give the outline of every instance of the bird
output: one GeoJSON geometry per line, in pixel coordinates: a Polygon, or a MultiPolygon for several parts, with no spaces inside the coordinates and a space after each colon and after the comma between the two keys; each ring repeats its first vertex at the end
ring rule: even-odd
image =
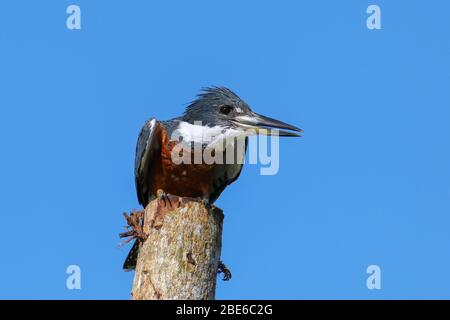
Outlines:
{"type": "MultiPolygon", "coordinates": [[[[284,136],[289,137],[300,137],[303,130],[295,126],[254,112],[246,102],[228,88],[215,86],[203,88],[194,101],[189,104],[182,115],[166,121],[159,121],[154,118],[147,119],[139,134],[136,147],[134,176],[136,191],[139,204],[145,208],[152,200],[170,195],[194,198],[211,205],[217,200],[226,187],[236,181],[241,173],[248,142],[248,137],[256,134],[284,136]],[[224,161],[217,163],[207,163],[191,161],[180,163],[174,160],[174,154],[189,155],[183,160],[193,160],[193,150],[203,151],[214,148],[213,155],[220,153],[222,159],[228,159],[226,155],[232,147],[233,161],[224,161]],[[241,144],[237,143],[238,139],[243,140],[241,144]],[[182,151],[174,152],[177,148],[182,151]]],[[[135,269],[139,245],[137,239],[124,262],[123,269],[127,271],[135,269]]]]}

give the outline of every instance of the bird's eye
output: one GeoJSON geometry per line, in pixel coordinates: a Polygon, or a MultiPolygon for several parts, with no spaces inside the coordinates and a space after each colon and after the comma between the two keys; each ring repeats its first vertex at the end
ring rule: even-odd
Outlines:
{"type": "Polygon", "coordinates": [[[224,106],[220,107],[220,113],[227,115],[228,114],[233,110],[233,107],[231,106],[224,106]]]}

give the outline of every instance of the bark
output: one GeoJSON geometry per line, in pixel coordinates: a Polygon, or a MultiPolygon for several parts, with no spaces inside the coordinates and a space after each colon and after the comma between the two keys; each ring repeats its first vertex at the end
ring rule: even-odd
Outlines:
{"type": "Polygon", "coordinates": [[[196,201],[187,201],[183,198],[171,197],[170,200],[155,200],[149,203],[145,211],[144,224],[144,232],[148,237],[141,245],[138,257],[132,291],[132,298],[136,300],[163,299],[184,299],[191,300],[214,299],[218,267],[220,259],[223,215],[222,211],[216,207],[210,208],[196,201]]]}

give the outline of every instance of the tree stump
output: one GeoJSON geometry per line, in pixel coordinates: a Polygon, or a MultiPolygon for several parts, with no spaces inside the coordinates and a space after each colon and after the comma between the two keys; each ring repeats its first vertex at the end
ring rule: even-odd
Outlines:
{"type": "Polygon", "coordinates": [[[162,299],[180,299],[193,300],[214,299],[218,268],[220,260],[223,216],[222,210],[216,207],[209,207],[201,202],[170,196],[166,199],[157,199],[149,203],[145,210],[144,225],[144,232],[147,236],[146,240],[141,243],[133,282],[132,299],[139,300],[162,299]]]}

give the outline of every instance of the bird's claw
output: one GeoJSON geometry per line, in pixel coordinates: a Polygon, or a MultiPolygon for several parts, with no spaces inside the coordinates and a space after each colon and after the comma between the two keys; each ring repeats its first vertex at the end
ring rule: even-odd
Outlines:
{"type": "Polygon", "coordinates": [[[232,277],[231,271],[228,268],[222,261],[219,261],[219,263],[217,273],[219,274],[223,273],[222,281],[229,281],[232,277]]]}
{"type": "Polygon", "coordinates": [[[165,202],[164,203],[164,207],[168,206],[167,205],[168,202],[169,204],[169,206],[172,207],[172,203],[170,199],[170,194],[166,193],[162,190],[158,190],[157,194],[159,203],[161,201],[165,202]]]}
{"type": "Polygon", "coordinates": [[[205,207],[209,209],[213,209],[214,208],[213,204],[210,203],[208,199],[204,198],[200,198],[199,196],[198,201],[198,202],[205,206],[205,207]]]}

